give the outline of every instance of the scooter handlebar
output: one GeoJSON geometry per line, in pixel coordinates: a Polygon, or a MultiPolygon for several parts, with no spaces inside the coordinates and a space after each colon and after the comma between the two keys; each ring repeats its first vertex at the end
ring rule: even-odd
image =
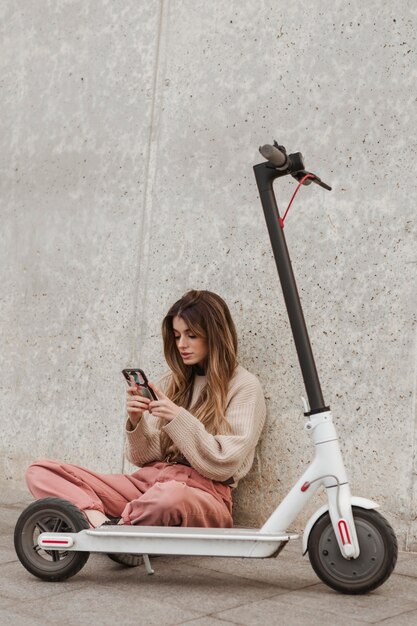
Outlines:
{"type": "Polygon", "coordinates": [[[299,152],[288,155],[287,154],[284,146],[280,145],[275,141],[273,145],[267,144],[260,147],[259,150],[263,157],[269,161],[273,165],[284,174],[290,174],[300,182],[308,173],[310,176],[302,181],[304,185],[308,185],[313,182],[330,191],[331,187],[325,183],[317,176],[311,172],[307,172],[304,168],[304,160],[302,154],[299,152]]]}
{"type": "Polygon", "coordinates": [[[287,155],[275,146],[266,144],[258,148],[263,157],[270,161],[274,165],[279,168],[287,165],[288,158],[287,155]]]}

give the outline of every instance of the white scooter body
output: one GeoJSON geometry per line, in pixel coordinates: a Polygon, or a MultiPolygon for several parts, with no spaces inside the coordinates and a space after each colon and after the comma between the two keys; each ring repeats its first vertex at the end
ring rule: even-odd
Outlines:
{"type": "MultiPolygon", "coordinates": [[[[38,544],[42,549],[114,553],[217,556],[264,558],[277,555],[289,540],[299,537],[287,530],[320,486],[325,486],[328,497],[328,505],[320,508],[308,521],[303,541],[303,554],[307,550],[309,534],[316,520],[328,510],[341,553],[346,559],[357,558],[360,552],[352,512],[352,504],[367,508],[377,508],[377,503],[361,498],[352,498],[331,413],[327,411],[311,416],[304,428],[311,437],[315,446],[315,458],[296,484],[260,529],[209,529],[203,528],[124,526],[115,525],[83,530],[77,533],[43,533],[39,535],[38,544]]],[[[152,573],[147,559],[148,570],[152,573]]]]}

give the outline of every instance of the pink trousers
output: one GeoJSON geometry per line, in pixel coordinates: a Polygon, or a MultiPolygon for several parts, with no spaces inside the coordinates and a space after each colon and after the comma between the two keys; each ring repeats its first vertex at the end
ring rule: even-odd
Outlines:
{"type": "Polygon", "coordinates": [[[149,463],[130,475],[120,474],[100,474],[78,466],[51,460],[39,460],[29,466],[26,475],[26,479],[29,490],[36,499],[52,496],[63,498],[71,502],[81,510],[92,509],[98,510],[111,517],[121,516],[125,524],[168,526],[211,527],[233,527],[231,487],[201,476],[196,470],[184,465],[159,462],[149,463]]]}

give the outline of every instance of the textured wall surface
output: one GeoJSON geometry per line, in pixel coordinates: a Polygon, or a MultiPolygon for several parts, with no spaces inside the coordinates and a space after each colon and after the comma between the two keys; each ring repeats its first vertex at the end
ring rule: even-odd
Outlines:
{"type": "MultiPolygon", "coordinates": [[[[303,151],[307,165],[333,186],[331,194],[315,186],[303,188],[287,219],[285,229],[326,400],[332,407],[354,493],[379,501],[405,547],[417,550],[416,457],[416,276],[417,263],[413,172],[416,153],[417,11],[412,0],[352,2],[314,0],[306,5],[273,0],[228,2],[191,0],[139,1],[5,0],[0,7],[1,53],[1,296],[1,486],[22,489],[25,466],[36,457],[59,458],[101,471],[129,470],[123,462],[124,385],[119,372],[124,366],[143,366],[154,379],[164,370],[159,324],[168,306],[190,287],[215,290],[228,301],[240,335],[240,362],[260,378],[268,402],[268,420],[253,470],[236,493],[235,518],[242,524],[262,524],[311,459],[312,451],[304,433],[300,397],[304,390],[251,166],[261,160],[257,147],[276,138],[291,151],[303,151]]],[[[276,184],[279,207],[284,209],[295,187],[293,179],[276,184]]],[[[300,530],[307,512],[295,524],[300,530]]]]}

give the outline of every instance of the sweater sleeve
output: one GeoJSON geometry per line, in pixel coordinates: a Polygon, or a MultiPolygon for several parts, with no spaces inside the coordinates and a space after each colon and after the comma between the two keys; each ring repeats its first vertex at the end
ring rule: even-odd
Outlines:
{"type": "Polygon", "coordinates": [[[126,426],[125,456],[129,462],[136,466],[140,467],[146,463],[161,459],[160,430],[157,425],[158,421],[146,411],[136,426],[134,430],[128,430],[128,421],[126,426]]]}
{"type": "MultiPolygon", "coordinates": [[[[140,467],[146,463],[161,460],[162,455],[160,441],[161,426],[160,421],[152,415],[146,410],[136,426],[133,430],[129,430],[130,421],[126,420],[125,430],[126,434],[125,447],[125,455],[128,461],[134,465],[140,467]]],[[[169,373],[158,381],[157,385],[163,392],[167,388],[169,373]]]]}
{"type": "Polygon", "coordinates": [[[244,381],[244,385],[234,393],[226,409],[226,417],[232,431],[227,434],[213,435],[208,432],[200,421],[187,410],[183,408],[174,419],[167,424],[163,428],[193,467],[205,477],[218,481],[224,481],[239,473],[243,466],[247,466],[245,473],[249,470],[252,463],[256,445],[259,439],[264,424],[266,412],[264,396],[259,382],[255,376],[250,375],[250,379],[244,381]]]}

